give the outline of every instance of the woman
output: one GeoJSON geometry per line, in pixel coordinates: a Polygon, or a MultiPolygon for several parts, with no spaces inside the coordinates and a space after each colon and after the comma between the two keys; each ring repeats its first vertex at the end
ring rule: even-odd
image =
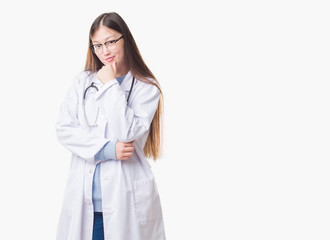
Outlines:
{"type": "Polygon", "coordinates": [[[57,240],[96,240],[100,239],[123,240],[165,240],[164,226],[161,205],[155,181],[146,157],[153,157],[155,161],[160,156],[162,103],[162,93],[158,82],[143,60],[129,29],[124,21],[116,12],[102,14],[96,18],[90,29],[88,50],[85,71],[81,72],[74,80],[60,111],[60,116],[56,126],[58,139],[66,148],[72,152],[71,164],[58,227],[57,240]]]}

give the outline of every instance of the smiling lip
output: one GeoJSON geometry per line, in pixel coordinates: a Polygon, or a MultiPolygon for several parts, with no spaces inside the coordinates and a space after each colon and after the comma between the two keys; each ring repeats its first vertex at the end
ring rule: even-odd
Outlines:
{"type": "Polygon", "coordinates": [[[115,57],[110,57],[105,59],[107,62],[108,60],[108,62],[113,60],[114,58],[115,57]]]}

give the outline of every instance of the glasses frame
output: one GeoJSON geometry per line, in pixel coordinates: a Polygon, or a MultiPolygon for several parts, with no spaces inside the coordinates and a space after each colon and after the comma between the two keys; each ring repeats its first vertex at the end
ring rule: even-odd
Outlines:
{"type": "Polygon", "coordinates": [[[91,51],[96,54],[98,54],[95,49],[95,47],[94,49],[95,45],[101,45],[100,50],[101,48],[103,52],[103,45],[107,47],[108,50],[112,50],[108,47],[114,46],[120,39],[124,38],[123,34],[122,36],[115,40],[111,40],[107,41],[102,44],[95,44],[90,46],[91,51]]]}

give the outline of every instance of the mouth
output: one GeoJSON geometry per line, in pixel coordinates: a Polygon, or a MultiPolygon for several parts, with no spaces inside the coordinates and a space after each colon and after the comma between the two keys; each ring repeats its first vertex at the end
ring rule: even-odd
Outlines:
{"type": "Polygon", "coordinates": [[[105,59],[107,62],[111,62],[114,58],[114,56],[110,57],[109,57],[105,59]]]}

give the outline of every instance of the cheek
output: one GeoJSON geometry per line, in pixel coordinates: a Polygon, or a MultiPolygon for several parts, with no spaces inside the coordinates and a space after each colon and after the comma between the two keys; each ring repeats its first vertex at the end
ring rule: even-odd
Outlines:
{"type": "Polygon", "coordinates": [[[99,58],[100,62],[101,61],[105,66],[107,62],[101,58],[99,58]]]}
{"type": "Polygon", "coordinates": [[[120,48],[115,49],[114,53],[116,54],[119,59],[122,59],[124,55],[124,50],[123,46],[118,47],[120,48]]]}
{"type": "Polygon", "coordinates": [[[123,52],[121,51],[116,50],[118,51],[114,52],[114,53],[116,56],[118,61],[121,61],[123,57],[123,52]]]}

